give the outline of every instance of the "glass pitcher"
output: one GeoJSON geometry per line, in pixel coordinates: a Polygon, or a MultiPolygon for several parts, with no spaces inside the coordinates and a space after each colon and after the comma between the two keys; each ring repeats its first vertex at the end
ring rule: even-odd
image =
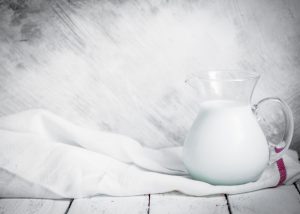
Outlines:
{"type": "Polygon", "coordinates": [[[228,71],[210,71],[186,81],[191,85],[191,80],[196,84],[201,100],[199,112],[184,142],[183,155],[183,161],[192,178],[216,185],[236,185],[256,181],[268,165],[273,163],[282,157],[290,145],[293,133],[294,126],[292,112],[286,103],[280,99],[275,97],[271,97],[263,99],[253,106],[251,103],[251,98],[255,87],[259,78],[259,74],[252,72],[228,71]],[[262,105],[271,102],[279,104],[283,113],[286,126],[283,138],[284,146],[278,149],[273,143],[267,141],[266,137],[258,122],[257,116],[262,105]]]}

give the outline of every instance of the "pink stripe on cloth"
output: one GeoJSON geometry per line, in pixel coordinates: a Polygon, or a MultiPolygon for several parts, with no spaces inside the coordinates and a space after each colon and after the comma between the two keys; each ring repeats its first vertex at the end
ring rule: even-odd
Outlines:
{"type": "MultiPolygon", "coordinates": [[[[287,173],[286,168],[284,163],[283,158],[281,158],[277,161],[276,161],[280,176],[279,182],[278,182],[277,186],[279,186],[283,184],[286,179],[287,175],[287,173]]],[[[276,148],[275,146],[275,152],[278,153],[282,151],[284,149],[282,148],[276,148]]]]}

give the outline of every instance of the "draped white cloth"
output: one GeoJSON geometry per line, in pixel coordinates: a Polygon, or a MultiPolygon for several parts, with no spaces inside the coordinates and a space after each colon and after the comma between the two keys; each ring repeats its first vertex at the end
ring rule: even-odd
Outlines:
{"type": "MultiPolygon", "coordinates": [[[[87,129],[77,126],[47,111],[41,110],[31,110],[0,118],[0,197],[7,197],[69,198],[77,198],[104,194],[116,196],[125,196],[167,192],[176,190],[186,194],[200,196],[226,193],[231,194],[247,192],[276,186],[282,176],[276,163],[267,167],[258,181],[236,186],[215,186],[200,181],[192,180],[187,174],[181,159],[181,153],[182,147],[177,147],[161,149],[152,149],[144,147],[138,142],[128,137],[122,135],[87,129]]],[[[300,178],[300,166],[296,152],[290,150],[283,158],[285,178],[280,180],[287,184],[291,184],[300,178]]]]}

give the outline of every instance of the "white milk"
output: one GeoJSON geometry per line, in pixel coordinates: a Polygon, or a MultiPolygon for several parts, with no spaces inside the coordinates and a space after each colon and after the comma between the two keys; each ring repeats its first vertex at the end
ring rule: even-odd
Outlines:
{"type": "Polygon", "coordinates": [[[268,163],[269,159],[269,151],[266,139],[257,121],[255,116],[252,112],[250,105],[234,101],[224,100],[218,100],[214,101],[206,101],[201,104],[199,113],[186,139],[184,146],[184,162],[189,172],[195,179],[205,181],[212,184],[227,185],[240,184],[257,180],[268,163]]]}

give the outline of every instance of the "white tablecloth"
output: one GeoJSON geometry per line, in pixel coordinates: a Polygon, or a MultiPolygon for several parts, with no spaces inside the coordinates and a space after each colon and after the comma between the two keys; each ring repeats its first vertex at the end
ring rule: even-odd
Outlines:
{"type": "Polygon", "coordinates": [[[77,198],[103,194],[117,196],[124,196],[167,192],[176,190],[186,194],[200,196],[226,193],[231,194],[247,192],[275,186],[280,182],[291,184],[300,178],[300,166],[296,152],[288,151],[283,158],[284,169],[280,168],[276,163],[267,167],[258,181],[236,186],[215,186],[200,181],[192,180],[187,174],[181,159],[181,153],[182,147],[176,147],[161,149],[152,149],[144,147],[138,142],[126,136],[82,128],[71,123],[49,112],[42,110],[32,110],[0,118],[0,197],[7,197],[69,198],[77,198]]]}

